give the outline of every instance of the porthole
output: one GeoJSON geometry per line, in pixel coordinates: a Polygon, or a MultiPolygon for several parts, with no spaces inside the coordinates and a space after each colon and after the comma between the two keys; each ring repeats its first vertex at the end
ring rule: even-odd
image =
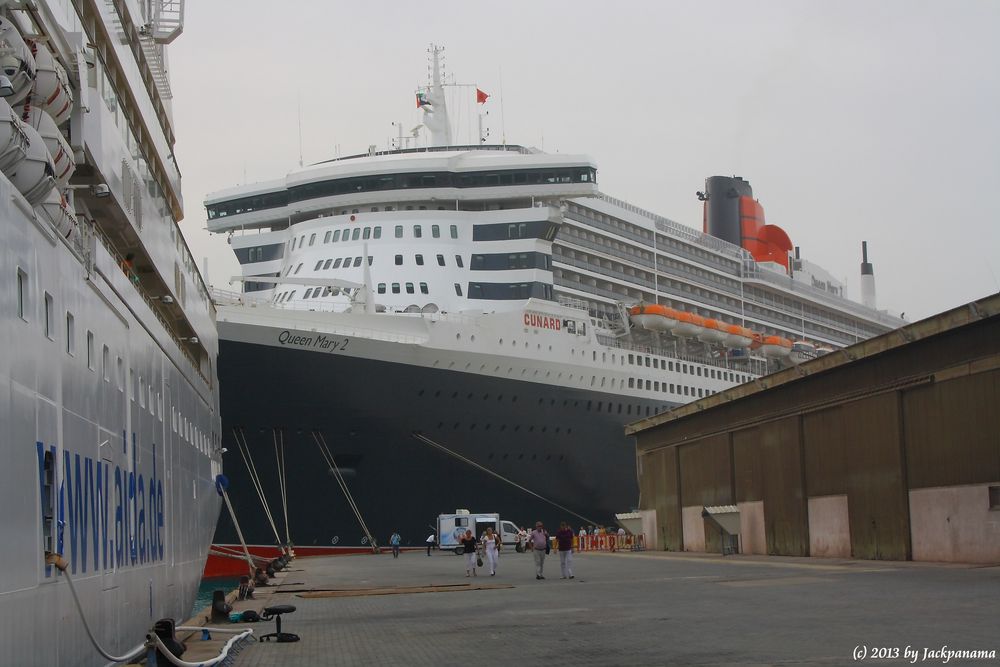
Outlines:
{"type": "Polygon", "coordinates": [[[518,461],[523,460],[524,456],[524,454],[522,453],[518,455],[518,461]]]}
{"type": "Polygon", "coordinates": [[[508,454],[504,453],[501,459],[506,461],[508,458],[508,454]]]}
{"type": "Polygon", "coordinates": [[[417,392],[417,394],[420,398],[421,397],[424,395],[425,391],[426,390],[422,389],[417,392]]]}
{"type": "Polygon", "coordinates": [[[456,399],[458,394],[458,392],[453,392],[452,397],[452,399],[456,399]]]}
{"type": "Polygon", "coordinates": [[[457,430],[459,427],[459,423],[457,422],[456,421],[453,425],[453,430],[457,430]]]}

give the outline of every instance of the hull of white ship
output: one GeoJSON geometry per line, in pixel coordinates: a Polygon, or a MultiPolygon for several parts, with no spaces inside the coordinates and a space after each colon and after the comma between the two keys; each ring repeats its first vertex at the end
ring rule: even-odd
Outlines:
{"type": "Polygon", "coordinates": [[[4,465],[0,467],[0,506],[4,509],[0,590],[0,665],[105,665],[89,640],[64,575],[44,563],[45,550],[64,554],[90,626],[105,649],[118,655],[142,643],[146,631],[161,617],[184,619],[190,615],[220,504],[213,482],[219,464],[173,429],[169,415],[182,412],[204,433],[215,429],[204,402],[212,398],[194,385],[192,368],[177,353],[136,291],[99,244],[94,246],[94,265],[90,268],[39,219],[32,220],[7,181],[0,179],[0,272],[7,285],[0,296],[0,328],[5,344],[0,352],[0,422],[2,426],[4,465]]]}
{"type": "MultiPolygon", "coordinates": [[[[414,343],[381,341],[368,337],[297,333],[261,326],[220,322],[220,374],[227,474],[237,517],[247,542],[264,546],[286,538],[277,459],[283,444],[287,492],[288,536],[302,554],[366,545],[366,536],[315,441],[321,437],[330,449],[365,523],[379,544],[399,530],[406,545],[421,546],[439,514],[461,508],[494,512],[523,526],[540,519],[552,526],[564,519],[574,525],[613,522],[614,514],[635,508],[638,498],[634,443],[624,435],[624,425],[669,406],[659,401],[522,379],[534,375],[486,356],[439,354],[414,343]],[[245,441],[275,522],[276,538],[237,447],[245,441]],[[312,339],[296,346],[294,336],[312,339]]],[[[215,538],[219,544],[237,543],[233,522],[223,515],[215,538]]]]}

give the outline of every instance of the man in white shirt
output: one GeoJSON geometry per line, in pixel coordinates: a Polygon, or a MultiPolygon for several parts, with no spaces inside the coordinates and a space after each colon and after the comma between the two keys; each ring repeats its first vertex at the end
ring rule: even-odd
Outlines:
{"type": "Polygon", "coordinates": [[[436,534],[433,532],[428,535],[425,541],[426,541],[427,551],[427,556],[430,557],[432,548],[435,544],[436,540],[436,534]]]}
{"type": "Polygon", "coordinates": [[[536,580],[544,579],[543,570],[545,557],[549,547],[549,536],[541,521],[536,521],[535,528],[530,534],[529,541],[533,554],[536,567],[536,580]]]}

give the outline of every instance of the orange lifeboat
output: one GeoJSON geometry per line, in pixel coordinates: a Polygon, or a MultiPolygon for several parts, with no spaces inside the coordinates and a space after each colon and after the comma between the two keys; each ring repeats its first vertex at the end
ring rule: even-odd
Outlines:
{"type": "Polygon", "coordinates": [[[732,348],[749,348],[754,342],[754,332],[747,328],[737,325],[722,325],[726,335],[722,342],[725,347],[732,348]]]}
{"type": "Polygon", "coordinates": [[[725,330],[726,325],[712,318],[704,318],[703,330],[697,334],[698,339],[710,344],[715,343],[721,343],[727,338],[727,333],[725,330]]]}
{"type": "Polygon", "coordinates": [[[673,331],[674,334],[681,337],[693,337],[697,336],[703,331],[705,319],[698,315],[681,311],[677,311],[678,317],[677,316],[678,323],[676,327],[673,331]]]}
{"type": "Polygon", "coordinates": [[[785,338],[778,336],[764,336],[761,342],[760,351],[766,358],[787,358],[791,352],[792,346],[792,342],[785,338]]]}
{"type": "Polygon", "coordinates": [[[657,304],[647,305],[640,304],[629,309],[629,319],[636,326],[648,330],[665,332],[673,330],[678,324],[677,316],[678,312],[671,308],[657,304]]]}

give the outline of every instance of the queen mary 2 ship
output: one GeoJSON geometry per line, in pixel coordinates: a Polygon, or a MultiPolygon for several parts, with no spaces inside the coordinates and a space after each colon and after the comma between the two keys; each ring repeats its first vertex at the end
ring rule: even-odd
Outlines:
{"type": "MultiPolygon", "coordinates": [[[[206,199],[209,231],[226,233],[242,268],[242,291],[218,295],[224,438],[236,515],[251,548],[274,554],[274,543],[293,542],[300,555],[369,546],[397,531],[418,545],[437,514],[471,506],[523,523],[536,520],[608,523],[638,503],[634,448],[622,425],[759,377],[769,371],[895,328],[902,320],[875,309],[870,265],[865,279],[867,306],[847,299],[842,284],[800,256],[783,230],[764,223],[763,210],[741,178],[713,177],[706,181],[704,231],[698,231],[601,193],[592,159],[509,145],[452,145],[437,50],[432,48],[432,81],[417,96],[433,140],[425,147],[370,152],[303,167],[279,179],[215,193],[206,199]]],[[[221,551],[232,550],[238,535],[226,516],[215,535],[221,551]]]]}
{"type": "Polygon", "coordinates": [[[0,2],[0,326],[4,343],[0,353],[0,426],[4,459],[0,474],[3,537],[0,541],[0,665],[100,665],[141,652],[147,631],[161,618],[187,619],[194,602],[221,503],[214,484],[221,467],[215,310],[177,225],[182,216],[180,175],[172,149],[174,141],[169,80],[164,69],[167,46],[181,31],[184,3],[63,1],[0,2]]]}

